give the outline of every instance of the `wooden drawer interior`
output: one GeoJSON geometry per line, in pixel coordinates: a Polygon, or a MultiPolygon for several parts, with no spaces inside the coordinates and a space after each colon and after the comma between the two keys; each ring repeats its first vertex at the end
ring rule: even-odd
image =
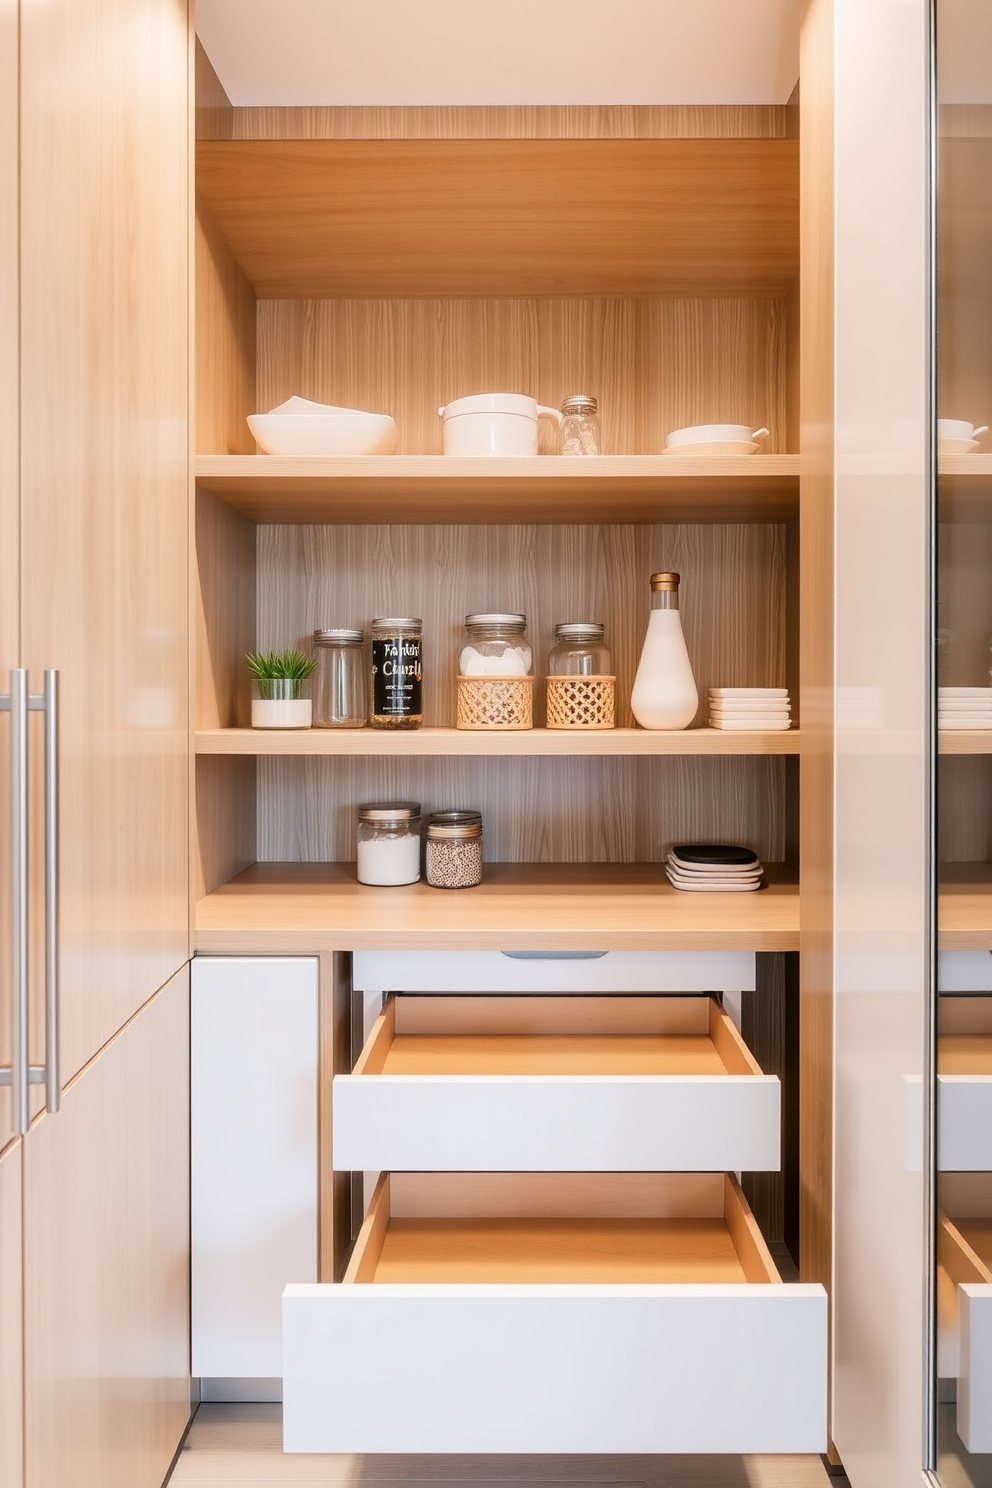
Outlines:
{"type": "Polygon", "coordinates": [[[588,1284],[646,1283],[689,1284],[780,1283],[778,1272],[735,1178],[722,1174],[382,1174],[344,1277],[345,1283],[588,1284]]]}
{"type": "Polygon", "coordinates": [[[938,1073],[949,1076],[972,1075],[979,1076],[992,1075],[992,996],[951,996],[944,994],[939,999],[938,1073]]]}
{"type": "Polygon", "coordinates": [[[411,1076],[564,1076],[587,1075],[642,1076],[760,1076],[762,1072],[729,1017],[712,997],[638,997],[442,996],[400,995],[390,996],[355,1067],[354,1075],[411,1076]]]}

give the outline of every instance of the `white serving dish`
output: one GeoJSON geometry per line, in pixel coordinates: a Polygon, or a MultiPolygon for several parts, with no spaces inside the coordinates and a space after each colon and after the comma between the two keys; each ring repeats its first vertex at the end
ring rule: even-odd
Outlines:
{"type": "Polygon", "coordinates": [[[399,1173],[385,1176],[377,1188],[342,1284],[288,1285],[283,1298],[283,1446],[287,1452],[358,1453],[692,1453],[820,1452],[826,1448],[827,1298],[821,1285],[782,1283],[736,1181],[721,1174],[555,1173],[399,1173]],[[724,1281],[712,1281],[713,1266],[686,1259],[685,1224],[718,1221],[724,1281]],[[611,1279],[643,1262],[646,1244],[651,1269],[679,1279],[628,1282],[611,1279]],[[559,1236],[537,1261],[528,1226],[559,1236]],[[607,1250],[588,1245],[589,1222],[599,1225],[607,1250]],[[666,1221],[682,1221],[674,1235],[666,1221]]]}
{"type": "Polygon", "coordinates": [[[446,456],[476,458],[537,456],[538,451],[539,420],[545,419],[560,427],[561,413],[556,409],[540,405],[532,397],[516,394],[490,393],[463,397],[439,408],[438,413],[442,420],[443,452],[446,456]]]}
{"type": "Polygon", "coordinates": [[[707,694],[712,698],[720,698],[725,700],[750,699],[781,699],[788,700],[789,694],[787,688],[710,687],[707,694]]]}
{"type": "Polygon", "coordinates": [[[268,413],[248,415],[247,424],[261,449],[265,454],[289,457],[346,458],[394,453],[399,442],[398,428],[390,416],[321,404],[294,396],[268,413]]]}
{"type": "Polygon", "coordinates": [[[708,996],[468,996],[408,994],[389,998],[351,1075],[337,1074],[333,1081],[333,1168],[337,1171],[777,1171],[780,1165],[780,1091],[778,1079],[764,1075],[725,1012],[708,996]]]}
{"type": "Polygon", "coordinates": [[[969,421],[938,418],[937,423],[937,435],[939,440],[961,440],[966,441],[977,440],[980,435],[988,432],[988,426],[975,426],[969,421]]]}
{"type": "Polygon", "coordinates": [[[791,720],[787,718],[756,716],[723,716],[710,714],[710,722],[712,727],[723,730],[756,731],[787,731],[791,726],[791,720]]]}
{"type": "Polygon", "coordinates": [[[763,439],[768,436],[770,430],[763,428],[752,432],[749,425],[714,424],[688,427],[670,432],[666,438],[665,454],[681,456],[724,455],[749,455],[757,452],[763,439]]]}

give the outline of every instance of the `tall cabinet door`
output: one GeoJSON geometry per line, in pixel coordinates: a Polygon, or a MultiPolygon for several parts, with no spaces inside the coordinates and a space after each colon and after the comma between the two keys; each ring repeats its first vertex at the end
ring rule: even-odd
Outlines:
{"type": "MultiPolygon", "coordinates": [[[[18,204],[17,195],[18,107],[17,0],[0,0],[0,692],[6,692],[9,671],[18,661],[19,556],[18,549],[19,476],[18,457],[18,204]]],[[[0,1369],[0,1482],[7,1488],[22,1488],[22,1446],[21,1183],[22,1143],[12,1136],[10,1088],[0,1086],[0,1369]]],[[[11,1064],[11,971],[5,948],[10,945],[9,818],[8,811],[9,719],[0,714],[0,1066],[11,1064]]]]}
{"type": "MultiPolygon", "coordinates": [[[[189,493],[188,436],[189,5],[185,0],[21,0],[21,339],[22,653],[36,691],[44,668],[59,669],[61,698],[61,1020],[64,1084],[188,958],[187,538],[189,493]]],[[[32,1039],[42,1036],[41,1000],[32,986],[32,1039]]]]}

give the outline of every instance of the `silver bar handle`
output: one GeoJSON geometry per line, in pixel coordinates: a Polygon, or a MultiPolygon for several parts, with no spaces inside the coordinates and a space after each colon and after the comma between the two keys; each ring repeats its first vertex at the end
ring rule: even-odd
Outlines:
{"type": "Polygon", "coordinates": [[[59,864],[59,746],[58,671],[49,668],[44,674],[45,786],[45,997],[46,1015],[45,1082],[47,1111],[53,1115],[60,1110],[61,1098],[59,1013],[60,1009],[59,864]]]}
{"type": "Polygon", "coordinates": [[[29,698],[27,669],[17,668],[10,672],[11,749],[10,770],[11,862],[12,905],[11,932],[12,1016],[12,1059],[11,1068],[12,1126],[15,1133],[25,1135],[29,1125],[28,978],[28,723],[29,698]]]}

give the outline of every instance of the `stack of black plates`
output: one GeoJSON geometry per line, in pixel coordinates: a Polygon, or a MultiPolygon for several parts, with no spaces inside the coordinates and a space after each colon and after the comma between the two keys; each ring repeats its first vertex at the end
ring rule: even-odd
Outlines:
{"type": "Polygon", "coordinates": [[[746,848],[724,845],[678,845],[673,847],[666,861],[666,872],[671,883],[680,890],[710,892],[750,891],[760,889],[763,869],[757,854],[746,848]]]}

